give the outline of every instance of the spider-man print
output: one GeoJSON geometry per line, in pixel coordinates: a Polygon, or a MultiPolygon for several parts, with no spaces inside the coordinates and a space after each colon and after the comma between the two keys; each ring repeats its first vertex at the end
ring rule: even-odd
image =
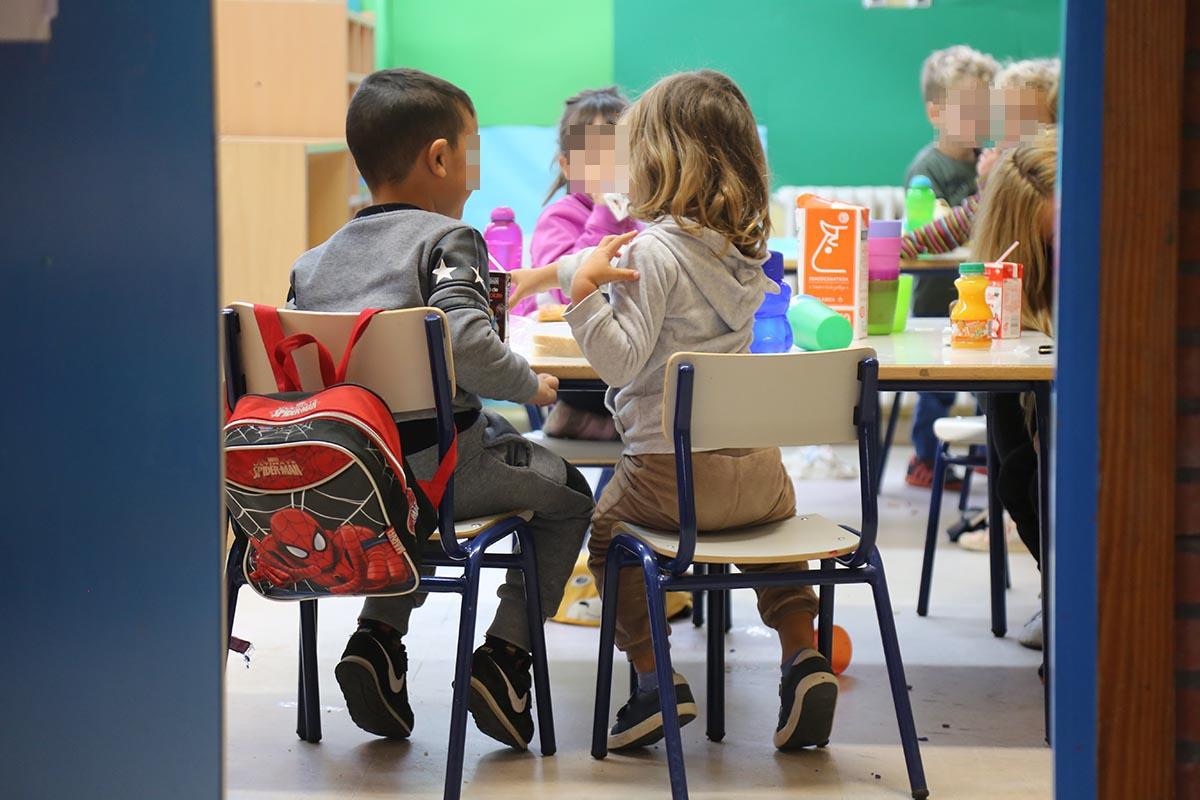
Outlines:
{"type": "Polygon", "coordinates": [[[307,512],[293,507],[275,512],[271,517],[269,532],[260,539],[251,537],[250,542],[256,556],[256,565],[247,577],[252,581],[265,581],[282,588],[306,581],[315,588],[338,594],[378,591],[405,582],[411,578],[411,571],[387,538],[381,538],[374,532],[361,526],[343,525],[328,532],[307,512]]]}

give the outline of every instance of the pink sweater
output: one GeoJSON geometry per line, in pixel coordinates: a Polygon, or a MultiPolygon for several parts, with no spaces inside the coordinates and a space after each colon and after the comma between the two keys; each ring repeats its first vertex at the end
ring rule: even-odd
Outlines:
{"type": "MultiPolygon", "coordinates": [[[[630,217],[618,222],[606,204],[596,205],[590,195],[582,193],[568,194],[547,207],[540,216],[535,226],[531,243],[532,266],[544,266],[553,263],[561,257],[598,244],[604,236],[624,233],[634,230],[640,230],[645,226],[630,217]]],[[[557,288],[551,293],[564,305],[568,302],[557,288]]]]}

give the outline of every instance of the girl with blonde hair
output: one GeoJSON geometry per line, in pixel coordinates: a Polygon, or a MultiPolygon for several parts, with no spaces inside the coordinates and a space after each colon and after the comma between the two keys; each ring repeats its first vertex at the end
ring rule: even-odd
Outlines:
{"type": "MultiPolygon", "coordinates": [[[[1053,335],[1055,188],[1057,173],[1057,131],[1052,127],[1039,132],[1031,141],[1017,146],[1000,157],[989,180],[976,222],[971,251],[980,262],[994,259],[1014,241],[1021,242],[1009,259],[1024,265],[1022,308],[1022,329],[1053,335]]],[[[1014,521],[1020,538],[1035,558],[1040,560],[1040,530],[1036,442],[1038,431],[1019,394],[993,394],[986,398],[987,412],[992,420],[992,437],[988,445],[994,448],[999,461],[998,489],[1001,502],[1014,521]]],[[[1025,626],[1018,639],[1024,645],[1038,650],[1042,645],[1040,610],[1025,626]]]]}
{"type": "MultiPolygon", "coordinates": [[[[768,170],[753,114],[743,93],[728,76],[708,69],[672,75],[662,79],[633,104],[618,127],[628,133],[630,212],[650,224],[642,233],[608,238],[597,247],[564,257],[557,264],[517,276],[518,296],[547,287],[557,278],[573,302],[564,315],[584,353],[609,388],[607,398],[625,449],[593,518],[588,563],[601,587],[606,554],[618,521],[661,530],[679,529],[673,444],[662,434],[664,367],[673,353],[684,351],[745,353],[751,344],[754,315],[766,293],[778,291],[762,271],[770,231],[768,170]],[[627,241],[629,245],[614,268],[609,261],[627,241]],[[597,290],[611,281],[610,299],[597,290]]],[[[818,600],[810,587],[772,587],[758,589],[758,609],[764,623],[778,632],[782,649],[781,710],[773,741],[780,750],[819,745],[828,740],[839,688],[828,662],[813,647],[813,625],[818,600]]],[[[777,447],[693,452],[697,522],[700,530],[752,526],[794,516],[796,496],[777,447]]],[[[610,749],[650,746],[664,735],[644,586],[638,569],[623,569],[619,577],[616,641],[637,669],[637,686],[610,731],[610,749]]],[[[674,674],[679,722],[690,722],[697,712],[693,693],[682,675],[674,674]]],[[[802,563],[740,566],[743,571],[790,571],[808,568],[802,563]]]]}

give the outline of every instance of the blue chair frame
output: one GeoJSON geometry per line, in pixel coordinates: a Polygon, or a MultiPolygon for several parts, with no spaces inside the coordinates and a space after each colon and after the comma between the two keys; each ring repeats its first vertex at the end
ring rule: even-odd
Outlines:
{"type": "Polygon", "coordinates": [[[950,442],[941,442],[936,453],[929,511],[918,594],[917,615],[927,617],[931,590],[933,566],[936,549],[946,469],[951,464],[966,467],[958,504],[959,512],[965,512],[974,470],[981,467],[988,468],[988,523],[990,560],[989,565],[991,592],[993,596],[991,630],[996,637],[1004,637],[1007,631],[1004,594],[1011,584],[1007,560],[1007,545],[1003,527],[1002,506],[998,494],[998,482],[999,467],[992,447],[972,445],[966,454],[958,456],[950,454],[950,442]]]}
{"type": "MultiPolygon", "coordinates": [[[[506,518],[463,543],[455,536],[452,476],[438,509],[440,553],[425,553],[422,566],[462,567],[462,576],[422,576],[419,591],[462,595],[444,793],[445,800],[458,800],[461,792],[470,681],[481,569],[485,568],[520,569],[523,576],[533,664],[535,698],[542,757],[554,755],[556,747],[542,612],[533,538],[525,522],[519,517],[506,518]],[[513,554],[489,554],[488,547],[513,535],[517,544],[513,554]]],[[[317,599],[300,601],[300,628],[297,735],[303,740],[314,744],[322,739],[316,649],[317,599]]],[[[455,433],[449,375],[441,317],[430,313],[424,320],[433,385],[440,457],[446,455],[455,433]]],[[[234,310],[225,309],[227,393],[231,408],[246,388],[237,344],[241,326],[234,310]]],[[[246,545],[245,537],[234,526],[235,540],[226,565],[227,605],[227,637],[232,632],[238,591],[245,581],[241,567],[246,545]]]]}
{"type": "Polygon", "coordinates": [[[834,587],[840,584],[864,583],[871,586],[912,795],[919,799],[929,797],[883,565],[876,547],[878,516],[874,466],[878,437],[878,361],[873,357],[862,360],[858,366],[859,395],[854,417],[859,449],[862,531],[841,527],[860,537],[857,549],[848,555],[821,561],[821,569],[786,573],[729,573],[727,565],[709,564],[704,574],[685,575],[693,560],[697,535],[691,451],[691,417],[695,367],[689,363],[679,363],[673,430],[679,504],[680,544],[674,558],[657,554],[647,543],[625,532],[614,537],[607,556],[591,754],[599,760],[607,756],[607,727],[610,703],[619,570],[626,566],[640,566],[645,582],[663,718],[672,800],[684,800],[688,795],[665,612],[665,592],[707,590],[710,606],[707,661],[708,671],[707,734],[716,742],[724,736],[724,607],[727,590],[760,586],[804,585],[819,586],[818,648],[828,659],[832,653],[834,587]]]}

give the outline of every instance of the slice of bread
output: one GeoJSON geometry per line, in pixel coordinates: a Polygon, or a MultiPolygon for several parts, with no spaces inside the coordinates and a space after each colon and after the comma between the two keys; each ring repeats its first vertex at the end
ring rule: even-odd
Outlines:
{"type": "Polygon", "coordinates": [[[565,335],[542,333],[534,333],[532,337],[533,351],[536,356],[571,358],[582,358],[583,354],[576,340],[571,335],[565,335]]]}

